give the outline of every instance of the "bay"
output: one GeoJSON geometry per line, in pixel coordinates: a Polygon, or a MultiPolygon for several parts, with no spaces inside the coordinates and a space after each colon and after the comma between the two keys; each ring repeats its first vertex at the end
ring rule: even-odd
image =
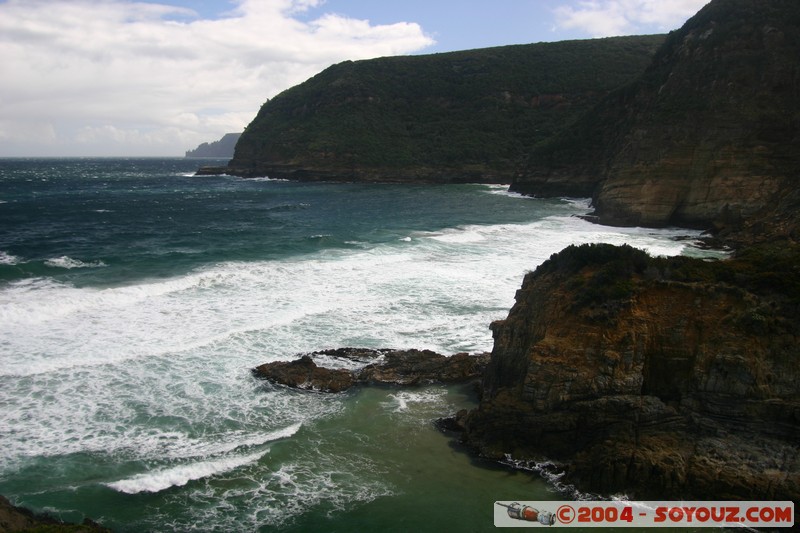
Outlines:
{"type": "Polygon", "coordinates": [[[590,210],[586,199],[537,199],[508,194],[502,186],[295,183],[264,178],[194,177],[197,161],[181,159],[0,159],[0,480],[0,492],[20,504],[74,521],[89,516],[118,531],[214,531],[491,530],[494,500],[562,499],[543,479],[474,459],[432,426],[435,419],[476,404],[473,391],[466,387],[367,388],[336,395],[310,394],[273,386],[254,379],[249,369],[267,361],[289,359],[302,352],[346,346],[432,349],[445,354],[491,350],[490,321],[505,318],[524,274],[569,244],[592,242],[628,243],[656,254],[702,253],[691,245],[698,233],[679,229],[608,228],[591,224],[579,217],[590,210]]]}

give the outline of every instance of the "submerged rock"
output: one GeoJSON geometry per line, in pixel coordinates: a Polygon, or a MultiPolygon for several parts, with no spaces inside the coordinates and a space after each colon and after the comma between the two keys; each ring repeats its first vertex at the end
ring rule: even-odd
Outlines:
{"type": "Polygon", "coordinates": [[[357,384],[379,384],[412,385],[427,383],[456,383],[480,377],[489,359],[489,353],[473,355],[462,353],[446,356],[427,350],[407,350],[340,348],[305,354],[293,361],[282,361],[263,364],[252,370],[255,375],[275,383],[295,388],[325,392],[341,392],[357,384]],[[341,368],[330,368],[318,365],[315,361],[324,358],[332,364],[340,363],[341,368]],[[355,364],[358,368],[350,369],[344,368],[355,364]]]}

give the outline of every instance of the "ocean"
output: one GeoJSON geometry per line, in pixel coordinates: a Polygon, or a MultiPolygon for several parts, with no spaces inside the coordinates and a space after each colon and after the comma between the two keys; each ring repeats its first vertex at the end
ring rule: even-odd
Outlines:
{"type": "Polygon", "coordinates": [[[525,273],[571,243],[625,243],[662,255],[706,253],[692,245],[699,233],[681,229],[612,228],[591,224],[578,216],[590,212],[588,199],[539,199],[510,194],[501,186],[296,183],[265,178],[193,177],[197,165],[226,163],[180,159],[0,159],[0,492],[14,503],[73,522],[89,517],[118,532],[197,531],[493,531],[493,504],[499,500],[564,500],[551,479],[472,457],[433,426],[433,420],[477,403],[469,386],[370,387],[333,395],[285,389],[253,378],[251,368],[269,361],[293,359],[299,353],[340,347],[432,349],[444,354],[491,351],[490,321],[506,317],[525,273]]]}

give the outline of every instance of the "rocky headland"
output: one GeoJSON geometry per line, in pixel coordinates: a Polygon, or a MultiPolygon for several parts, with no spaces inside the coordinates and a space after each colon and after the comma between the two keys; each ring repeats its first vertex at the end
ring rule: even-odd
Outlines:
{"type": "Polygon", "coordinates": [[[525,277],[508,317],[491,325],[495,340],[492,354],[443,356],[427,350],[382,350],[343,348],[303,354],[297,360],[267,363],[252,370],[256,376],[285,386],[319,392],[340,392],[357,385],[413,386],[433,382],[448,383],[480,380],[480,406],[441,423],[440,428],[458,431],[459,439],[481,456],[503,461],[552,462],[566,475],[561,480],[582,490],[605,494],[624,493],[637,498],[751,499],[796,500],[800,497],[800,366],[797,344],[800,328],[800,250],[794,246],[753,247],[728,261],[700,261],[685,257],[654,258],[635,248],[599,244],[567,247],[525,277]]]}
{"type": "Polygon", "coordinates": [[[264,103],[239,140],[233,158],[225,168],[206,170],[242,176],[261,176],[306,181],[340,181],[426,183],[510,183],[529,157],[530,147],[542,142],[597,104],[605,95],[640,76],[665,36],[654,35],[528,44],[415,56],[388,57],[339,63],[264,103]]]}
{"type": "Polygon", "coordinates": [[[242,133],[226,133],[223,137],[218,140],[209,143],[205,142],[196,147],[195,149],[186,151],[185,158],[229,158],[233,157],[236,144],[242,133]]]}
{"type": "Polygon", "coordinates": [[[800,362],[797,345],[800,330],[800,255],[795,249],[776,256],[753,252],[726,262],[703,263],[685,258],[653,258],[634,248],[601,245],[565,248],[526,277],[507,318],[491,324],[495,340],[491,361],[483,379],[483,396],[479,407],[466,417],[464,439],[483,455],[499,459],[508,454],[515,459],[563,461],[568,481],[583,489],[607,494],[623,492],[643,498],[750,499],[797,500],[800,495],[800,362]]]}

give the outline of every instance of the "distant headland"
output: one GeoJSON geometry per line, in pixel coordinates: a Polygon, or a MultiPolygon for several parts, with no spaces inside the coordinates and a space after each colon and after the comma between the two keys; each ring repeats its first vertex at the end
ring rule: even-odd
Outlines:
{"type": "Polygon", "coordinates": [[[195,149],[186,151],[185,156],[187,158],[232,158],[236,144],[242,133],[227,133],[221,139],[209,143],[205,142],[201,144],[195,149]]]}

